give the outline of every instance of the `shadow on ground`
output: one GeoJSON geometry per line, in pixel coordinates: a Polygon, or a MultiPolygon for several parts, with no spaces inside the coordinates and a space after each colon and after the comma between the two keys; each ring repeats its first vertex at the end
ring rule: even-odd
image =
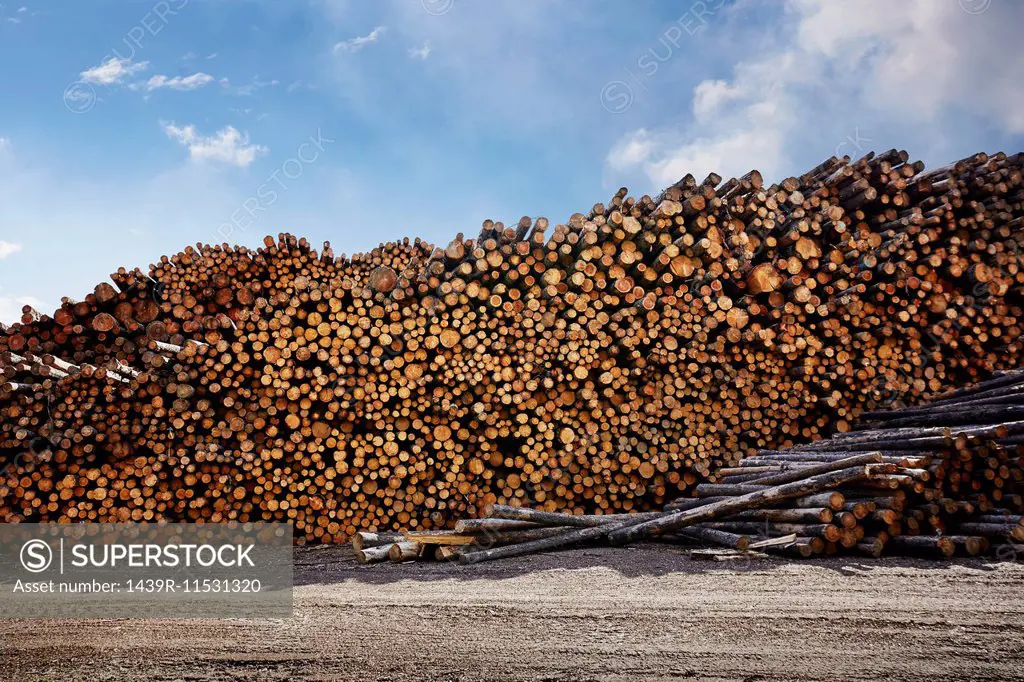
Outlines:
{"type": "Polygon", "coordinates": [[[399,581],[464,581],[500,579],[547,571],[567,571],[601,567],[629,578],[675,574],[762,572],[779,570],[791,565],[813,566],[851,576],[862,575],[880,567],[943,571],[956,567],[985,571],[995,570],[999,562],[995,557],[936,560],[899,557],[868,558],[855,556],[840,556],[810,559],[791,559],[783,557],[764,559],[743,559],[723,562],[692,559],[689,555],[689,548],[665,544],[646,543],[622,547],[591,547],[545,553],[466,566],[450,561],[420,561],[400,563],[358,564],[349,545],[296,547],[294,551],[294,585],[299,586],[354,581],[372,584],[387,584],[399,581]]]}

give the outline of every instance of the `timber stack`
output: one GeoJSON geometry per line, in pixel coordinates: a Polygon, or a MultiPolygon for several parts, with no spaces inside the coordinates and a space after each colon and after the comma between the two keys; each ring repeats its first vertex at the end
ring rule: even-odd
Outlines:
{"type": "Polygon", "coordinates": [[[717,482],[697,485],[695,498],[682,499],[655,513],[575,515],[496,505],[487,508],[485,518],[458,522],[453,530],[384,535],[359,532],[352,543],[359,562],[400,561],[429,557],[469,564],[586,544],[622,544],[644,540],[694,546],[714,545],[734,551],[714,557],[739,557],[778,554],[802,558],[840,553],[937,557],[989,555],[1017,559],[1024,543],[1024,371],[1018,369],[919,407],[867,413],[853,431],[801,446],[760,452],[716,473],[717,482]]]}
{"type": "Polygon", "coordinates": [[[120,269],[81,301],[66,299],[51,316],[26,308],[20,322],[0,331],[0,517],[7,521],[291,521],[300,542],[340,542],[360,531],[440,530],[497,504],[582,516],[654,510],[679,497],[698,494],[717,471],[737,469],[742,457],[848,432],[860,412],[892,406],[912,406],[950,386],[964,385],[1021,365],[1024,191],[1022,154],[979,154],[933,171],[894,149],[854,160],[832,157],[804,174],[767,186],[757,170],[735,179],[685,177],[656,197],[630,197],[625,190],[554,227],[544,218],[485,223],[472,239],[460,234],[443,248],[405,239],[350,258],[284,234],[258,248],[201,244],[153,264],[148,271],[120,269]]]}

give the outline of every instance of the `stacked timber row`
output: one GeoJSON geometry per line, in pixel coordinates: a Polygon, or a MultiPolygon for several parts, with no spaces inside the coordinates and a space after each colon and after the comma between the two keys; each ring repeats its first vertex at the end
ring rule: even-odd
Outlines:
{"type": "Polygon", "coordinates": [[[746,554],[753,550],[799,557],[840,553],[942,557],[991,553],[1004,558],[1019,558],[1024,541],[1024,370],[1009,372],[921,407],[869,413],[855,431],[798,447],[761,452],[717,473],[718,482],[697,485],[696,497],[668,504],[662,512],[600,515],[573,515],[497,505],[487,508],[487,518],[459,522],[453,530],[385,535],[362,533],[352,539],[357,558],[363,562],[431,557],[473,563],[586,544],[622,544],[646,539],[688,545],[718,545],[746,554]]]}
{"type": "Polygon", "coordinates": [[[965,384],[1022,364],[1023,155],[982,154],[930,171],[899,150],[856,159],[831,158],[806,173],[768,186],[756,171],[728,180],[687,176],[655,198],[617,194],[558,225],[527,217],[511,225],[487,221],[472,239],[459,235],[442,249],[404,240],[349,259],[285,234],[259,248],[200,245],[141,270],[120,270],[81,301],[66,300],[51,316],[26,308],[21,322],[0,332],[0,518],[8,521],[291,520],[301,541],[333,542],[360,531],[437,530],[498,504],[580,515],[656,510],[748,455],[849,431],[859,412],[891,405],[913,405],[948,386],[965,384]]]}

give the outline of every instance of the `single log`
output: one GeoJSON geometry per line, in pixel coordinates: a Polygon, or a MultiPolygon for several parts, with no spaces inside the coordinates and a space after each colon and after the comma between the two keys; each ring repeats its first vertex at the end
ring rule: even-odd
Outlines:
{"type": "Polygon", "coordinates": [[[1008,524],[977,522],[964,522],[955,525],[952,530],[958,534],[980,536],[988,538],[1008,538],[1018,542],[1024,542],[1024,527],[1018,524],[1008,524]]]}
{"type": "Polygon", "coordinates": [[[384,562],[389,559],[391,547],[396,546],[393,544],[383,545],[363,548],[355,551],[355,555],[358,562],[364,564],[384,562]]]}
{"type": "Polygon", "coordinates": [[[626,527],[627,521],[620,521],[613,524],[609,524],[580,528],[550,537],[491,549],[459,554],[459,564],[472,564],[499,559],[508,558],[541,552],[553,549],[559,549],[594,540],[608,535],[610,528],[626,527]]]}
{"type": "Polygon", "coordinates": [[[932,557],[951,557],[955,553],[956,547],[955,543],[947,537],[919,536],[897,536],[889,539],[886,545],[887,553],[909,555],[913,556],[918,555],[932,557]]]}
{"type": "Polygon", "coordinates": [[[460,520],[455,524],[454,531],[457,533],[463,533],[483,531],[498,531],[519,530],[537,528],[540,524],[535,522],[500,518],[481,518],[477,519],[464,519],[460,520]]]}
{"type": "Polygon", "coordinates": [[[743,551],[747,550],[750,545],[750,539],[748,535],[737,534],[722,530],[703,527],[692,527],[680,531],[679,535],[690,540],[694,540],[708,544],[717,545],[743,551]]]}
{"type": "Polygon", "coordinates": [[[624,521],[631,521],[657,518],[661,512],[648,512],[632,514],[598,515],[576,515],[547,512],[519,507],[512,507],[504,505],[489,505],[484,511],[484,515],[491,518],[515,520],[548,526],[594,527],[624,521]]]}
{"type": "Polygon", "coordinates": [[[423,545],[418,542],[405,540],[391,545],[388,550],[388,556],[392,562],[400,562],[416,560],[420,555],[423,550],[423,545]]]}
{"type": "Polygon", "coordinates": [[[389,546],[395,543],[402,541],[405,537],[400,533],[381,533],[360,531],[354,534],[351,541],[352,548],[357,552],[366,548],[385,546],[389,546]]]}

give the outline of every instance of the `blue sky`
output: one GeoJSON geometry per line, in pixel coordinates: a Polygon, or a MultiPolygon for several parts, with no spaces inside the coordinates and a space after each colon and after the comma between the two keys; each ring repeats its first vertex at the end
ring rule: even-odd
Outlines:
{"type": "Polygon", "coordinates": [[[627,185],[638,193],[655,192],[687,172],[734,174],[756,167],[772,179],[805,170],[830,155],[901,146],[933,166],[979,151],[1024,149],[1024,52],[1016,35],[1024,22],[1024,4],[1008,0],[698,1],[405,0],[390,2],[327,0],[3,0],[0,17],[0,322],[15,319],[26,302],[50,313],[64,294],[78,299],[119,266],[142,266],[195,242],[259,243],[264,235],[288,230],[349,254],[409,235],[443,244],[457,232],[476,233],[483,218],[510,221],[543,214],[558,223],[627,185]]]}

